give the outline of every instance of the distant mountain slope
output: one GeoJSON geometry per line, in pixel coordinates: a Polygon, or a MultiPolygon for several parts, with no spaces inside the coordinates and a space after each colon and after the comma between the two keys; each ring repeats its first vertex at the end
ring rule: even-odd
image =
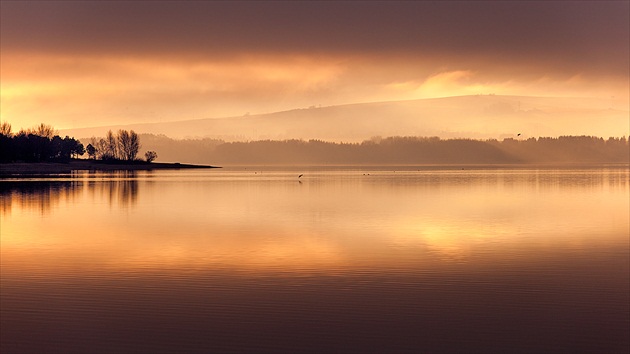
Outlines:
{"type": "Polygon", "coordinates": [[[375,136],[428,136],[478,138],[495,138],[512,137],[521,132],[522,137],[555,136],[565,135],[624,136],[629,134],[629,117],[628,108],[615,103],[611,100],[586,98],[561,98],[485,95],[356,104],[294,110],[265,114],[238,117],[189,120],[160,123],[137,124],[65,130],[61,133],[81,138],[104,135],[107,130],[132,129],[139,133],[163,134],[175,138],[218,138],[228,141],[274,139],[319,139],[331,141],[360,141],[375,136]]]}

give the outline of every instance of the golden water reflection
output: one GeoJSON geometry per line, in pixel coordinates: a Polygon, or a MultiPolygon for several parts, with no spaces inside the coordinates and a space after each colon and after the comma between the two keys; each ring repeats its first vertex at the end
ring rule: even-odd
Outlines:
{"type": "Polygon", "coordinates": [[[383,171],[312,171],[298,181],[292,171],[271,171],[264,174],[230,170],[190,173],[86,174],[49,180],[0,182],[3,275],[40,270],[66,272],[114,269],[139,271],[146,269],[231,270],[292,273],[344,271],[377,267],[385,269],[435,267],[453,262],[473,265],[528,260],[560,252],[585,253],[628,246],[628,169],[567,170],[383,171]]]}

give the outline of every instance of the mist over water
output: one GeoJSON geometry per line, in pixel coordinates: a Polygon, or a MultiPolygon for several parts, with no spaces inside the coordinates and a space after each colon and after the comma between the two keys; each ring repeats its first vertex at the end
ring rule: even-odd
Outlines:
{"type": "Polygon", "coordinates": [[[0,181],[1,280],[1,352],[28,353],[54,348],[61,352],[449,352],[588,352],[625,353],[630,347],[629,171],[627,166],[513,168],[444,166],[390,167],[246,167],[209,170],[120,173],[79,173],[48,178],[25,178],[0,181]]]}

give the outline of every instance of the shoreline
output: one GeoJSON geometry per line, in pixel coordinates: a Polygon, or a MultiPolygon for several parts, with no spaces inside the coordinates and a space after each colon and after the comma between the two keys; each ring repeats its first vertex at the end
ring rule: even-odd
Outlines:
{"type": "Polygon", "coordinates": [[[24,163],[0,163],[0,177],[16,175],[33,174],[59,174],[70,173],[73,171],[142,171],[166,169],[191,169],[222,168],[218,166],[174,163],[144,162],[145,161],[127,162],[123,161],[117,162],[106,162],[98,160],[72,160],[68,162],[46,162],[24,163]]]}

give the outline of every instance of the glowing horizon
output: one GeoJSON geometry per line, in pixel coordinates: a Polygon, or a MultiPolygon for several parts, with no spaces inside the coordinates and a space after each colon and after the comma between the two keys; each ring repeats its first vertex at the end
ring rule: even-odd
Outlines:
{"type": "MultiPolygon", "coordinates": [[[[629,93],[628,70],[628,4],[623,2],[503,3],[286,4],[278,3],[168,3],[148,5],[142,2],[116,3],[25,3],[2,3],[1,120],[11,123],[15,131],[44,122],[60,129],[226,117],[277,112],[299,108],[485,94],[551,97],[588,97],[611,100],[619,109],[627,110],[629,93]],[[530,21],[538,21],[534,29],[530,21]]],[[[567,124],[564,117],[553,124],[567,124]]]]}

